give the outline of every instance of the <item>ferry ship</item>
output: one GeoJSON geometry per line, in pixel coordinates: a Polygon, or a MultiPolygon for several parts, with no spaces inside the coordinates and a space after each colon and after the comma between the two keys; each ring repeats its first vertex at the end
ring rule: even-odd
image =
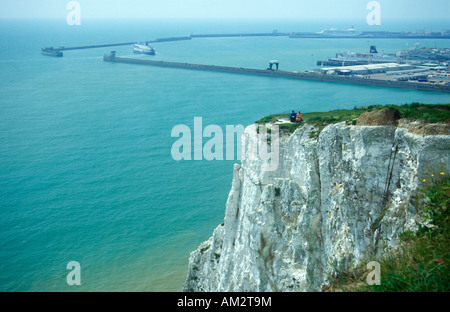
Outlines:
{"type": "Polygon", "coordinates": [[[352,37],[359,36],[363,33],[362,32],[355,29],[356,28],[351,27],[350,29],[343,30],[339,30],[335,28],[325,29],[317,33],[318,34],[322,36],[339,37],[352,37]]]}
{"type": "Polygon", "coordinates": [[[336,57],[328,59],[328,61],[318,61],[316,65],[331,66],[341,66],[362,65],[382,63],[394,63],[398,62],[398,58],[396,54],[390,54],[378,53],[376,46],[371,46],[369,52],[370,53],[358,53],[352,52],[340,53],[336,53],[336,57]]]}
{"type": "Polygon", "coordinates": [[[149,55],[155,55],[155,49],[147,43],[136,43],[135,45],[134,43],[133,49],[134,53],[144,54],[149,55]]]}
{"type": "Polygon", "coordinates": [[[335,59],[339,61],[346,61],[350,60],[359,61],[366,61],[374,63],[382,63],[397,62],[397,54],[390,54],[378,53],[378,52],[375,46],[370,46],[370,53],[357,53],[353,52],[341,53],[337,53],[335,59]]]}

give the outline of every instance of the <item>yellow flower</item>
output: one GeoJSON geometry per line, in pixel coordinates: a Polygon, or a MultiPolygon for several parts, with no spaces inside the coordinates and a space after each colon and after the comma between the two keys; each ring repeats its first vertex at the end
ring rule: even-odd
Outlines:
{"type": "Polygon", "coordinates": [[[442,175],[445,175],[445,173],[443,172],[439,173],[442,175]]]}
{"type": "Polygon", "coordinates": [[[434,177],[434,174],[431,174],[431,177],[434,177]]]}
{"type": "Polygon", "coordinates": [[[426,182],[426,179],[423,179],[423,182],[426,182]]]}

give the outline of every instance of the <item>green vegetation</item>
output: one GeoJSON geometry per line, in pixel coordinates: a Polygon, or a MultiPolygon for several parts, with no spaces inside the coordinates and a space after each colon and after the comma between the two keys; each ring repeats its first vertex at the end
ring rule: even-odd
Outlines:
{"type": "Polygon", "coordinates": [[[276,197],[280,196],[281,192],[281,188],[279,187],[275,187],[275,196],[278,196],[276,197]]]}
{"type": "Polygon", "coordinates": [[[403,291],[417,292],[434,291],[444,291],[446,292],[450,290],[450,259],[449,248],[450,244],[449,217],[448,207],[450,207],[450,180],[443,172],[441,177],[435,180],[433,184],[427,187],[423,192],[425,200],[420,208],[425,215],[428,222],[427,226],[422,226],[416,233],[408,232],[404,233],[401,237],[402,247],[398,253],[388,255],[380,261],[381,269],[381,285],[377,286],[372,286],[372,291],[382,291],[386,292],[403,291]]]}
{"type": "MultiPolygon", "coordinates": [[[[410,103],[412,104],[396,105],[380,105],[362,106],[358,108],[348,109],[334,110],[326,112],[317,112],[303,113],[303,123],[292,123],[288,121],[279,125],[280,130],[284,130],[292,133],[298,128],[307,123],[313,124],[318,128],[318,132],[312,135],[312,137],[318,136],[324,127],[330,124],[337,123],[345,121],[348,124],[356,125],[356,120],[362,113],[372,111],[376,109],[389,108],[394,110],[399,113],[400,118],[408,118],[416,120],[421,120],[426,123],[434,123],[441,122],[450,123],[450,104],[443,104],[429,105],[417,103],[410,103]]],[[[289,114],[277,114],[268,116],[256,121],[257,124],[263,124],[276,122],[281,119],[289,120],[289,114]]]]}
{"type": "Polygon", "coordinates": [[[450,122],[450,104],[445,104],[427,105],[419,103],[414,102],[414,103],[402,105],[388,105],[384,106],[380,105],[370,106],[367,108],[369,112],[374,109],[385,108],[391,108],[398,111],[400,114],[401,118],[407,118],[417,120],[421,120],[426,123],[450,122]]]}
{"type": "Polygon", "coordinates": [[[201,255],[202,254],[210,248],[210,246],[207,246],[205,247],[201,249],[200,250],[201,255]]]}
{"type": "Polygon", "coordinates": [[[435,178],[432,174],[429,179],[422,180],[425,186],[420,195],[421,204],[417,211],[423,213],[427,222],[416,232],[406,232],[401,235],[398,249],[390,252],[377,260],[380,264],[381,272],[381,284],[369,286],[365,280],[368,273],[364,266],[341,271],[330,279],[330,285],[324,290],[331,291],[341,290],[346,291],[399,292],[450,292],[450,253],[449,249],[450,243],[449,218],[450,196],[450,178],[442,171],[435,178]]]}

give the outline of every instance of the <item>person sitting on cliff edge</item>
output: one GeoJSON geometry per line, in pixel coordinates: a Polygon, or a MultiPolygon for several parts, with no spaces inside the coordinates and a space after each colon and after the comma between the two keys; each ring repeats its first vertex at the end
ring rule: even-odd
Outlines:
{"type": "Polygon", "coordinates": [[[294,110],[293,110],[290,116],[290,120],[291,122],[295,122],[296,118],[296,114],[294,110]]]}
{"type": "Polygon", "coordinates": [[[296,117],[296,120],[294,121],[298,122],[302,122],[302,115],[300,111],[299,111],[296,117]]]}

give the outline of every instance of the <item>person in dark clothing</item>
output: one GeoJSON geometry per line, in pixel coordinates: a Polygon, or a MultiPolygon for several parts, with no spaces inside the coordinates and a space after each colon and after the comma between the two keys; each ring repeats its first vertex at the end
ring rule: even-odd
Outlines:
{"type": "Polygon", "coordinates": [[[291,122],[295,122],[297,114],[296,116],[296,114],[294,110],[293,110],[290,116],[290,120],[291,122]]]}

